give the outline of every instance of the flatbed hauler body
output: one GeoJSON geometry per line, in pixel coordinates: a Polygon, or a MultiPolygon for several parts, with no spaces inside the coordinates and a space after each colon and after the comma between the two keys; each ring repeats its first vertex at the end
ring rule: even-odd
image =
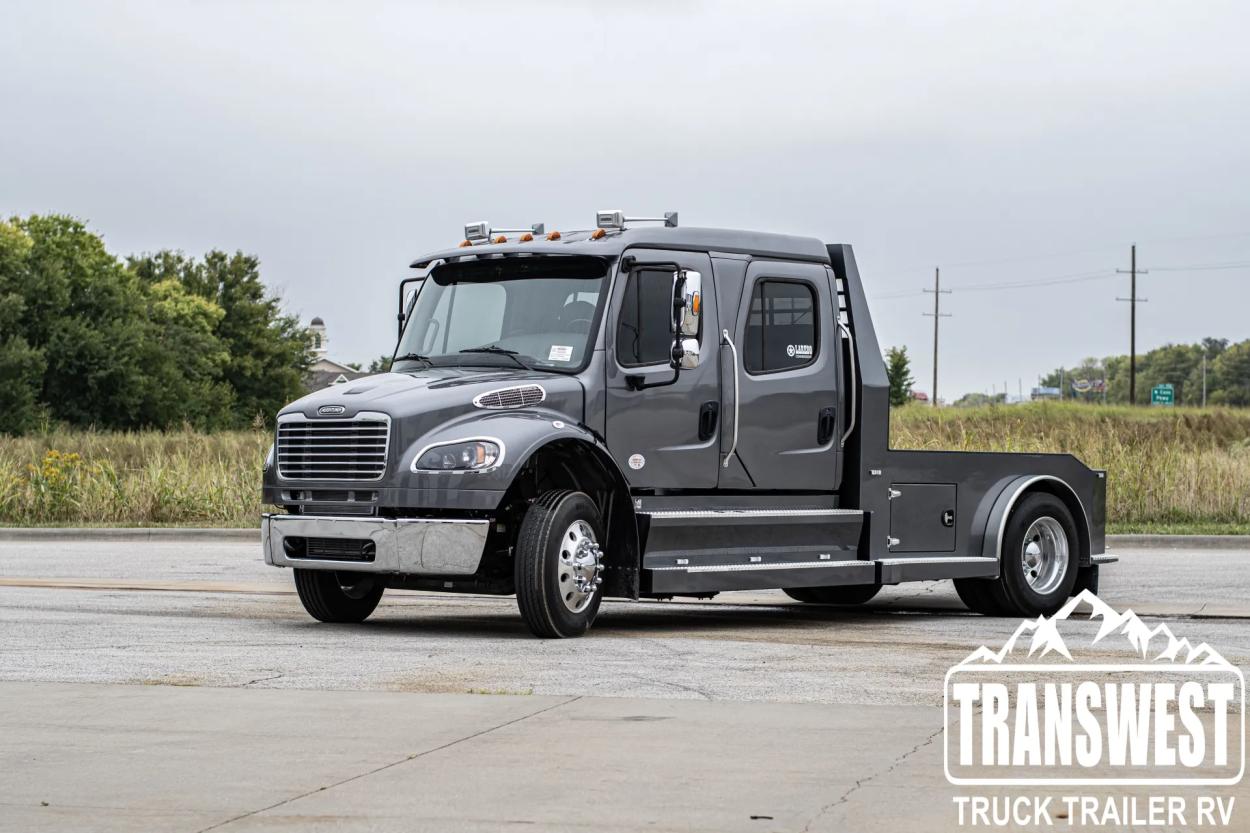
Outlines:
{"type": "Polygon", "coordinates": [[[797,236],[678,227],[672,214],[658,228],[603,211],[593,232],[494,236],[485,224],[470,225],[465,244],[415,260],[422,273],[411,301],[401,291],[400,336],[392,372],[320,390],[282,409],[264,477],[264,499],[287,510],[263,518],[265,562],[294,569],[299,596],[312,616],[325,621],[360,621],[370,614],[387,587],[516,595],[526,623],[539,636],[577,636],[591,626],[603,597],[701,596],[729,590],[779,588],[803,602],[849,604],[866,602],[885,583],[950,578],[970,608],[990,615],[1033,616],[1056,609],[1074,592],[1095,585],[1104,554],[1105,476],[1068,455],[889,450],[887,377],[851,248],[797,236]]]}

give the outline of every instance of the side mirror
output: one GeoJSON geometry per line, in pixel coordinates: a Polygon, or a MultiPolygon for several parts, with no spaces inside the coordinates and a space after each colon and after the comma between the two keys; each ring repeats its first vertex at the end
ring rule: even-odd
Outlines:
{"type": "Polygon", "coordinates": [[[691,270],[681,270],[678,274],[677,285],[682,288],[681,311],[678,328],[679,335],[695,339],[699,335],[702,303],[701,273],[691,270]]]}

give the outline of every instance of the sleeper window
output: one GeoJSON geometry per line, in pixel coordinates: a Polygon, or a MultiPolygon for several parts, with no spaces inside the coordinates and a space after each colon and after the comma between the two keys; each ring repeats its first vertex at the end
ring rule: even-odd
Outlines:
{"type": "Polygon", "coordinates": [[[616,339],[616,350],[619,363],[623,366],[637,366],[670,362],[673,339],[672,318],[673,276],[671,272],[648,270],[635,270],[630,272],[621,302],[616,339]]]}
{"type": "Polygon", "coordinates": [[[815,293],[810,285],[804,282],[776,280],[759,280],[754,285],[746,330],[743,362],[747,371],[756,374],[793,369],[809,364],[815,360],[818,348],[815,293]]]}

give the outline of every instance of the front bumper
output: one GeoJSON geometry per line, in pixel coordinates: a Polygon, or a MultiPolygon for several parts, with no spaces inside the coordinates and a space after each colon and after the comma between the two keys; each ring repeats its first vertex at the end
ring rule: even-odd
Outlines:
{"type": "Polygon", "coordinates": [[[370,517],[342,517],[263,514],[262,519],[262,545],[265,563],[276,566],[362,572],[422,575],[471,575],[477,571],[484,550],[490,521],[459,519],[393,519],[370,517]],[[292,557],[285,542],[288,538],[369,540],[375,545],[372,561],[344,560],[322,557],[292,557]]]}

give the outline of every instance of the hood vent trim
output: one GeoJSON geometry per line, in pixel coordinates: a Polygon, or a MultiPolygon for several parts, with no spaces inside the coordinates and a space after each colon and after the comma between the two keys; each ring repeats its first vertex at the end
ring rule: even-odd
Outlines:
{"type": "Polygon", "coordinates": [[[477,408],[496,410],[515,409],[534,406],[543,402],[547,397],[547,393],[544,387],[538,384],[515,386],[488,391],[478,395],[473,399],[473,403],[477,408]]]}

